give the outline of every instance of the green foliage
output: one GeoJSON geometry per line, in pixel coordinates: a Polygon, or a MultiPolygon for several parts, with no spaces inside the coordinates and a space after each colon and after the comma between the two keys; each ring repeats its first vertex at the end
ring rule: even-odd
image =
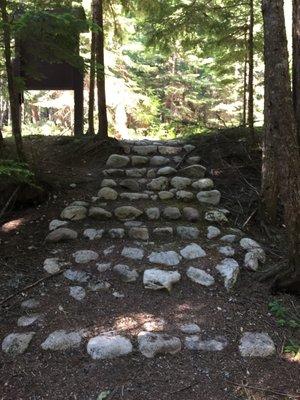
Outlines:
{"type": "Polygon", "coordinates": [[[291,355],[296,358],[300,357],[300,343],[293,340],[289,340],[284,348],[284,352],[291,355]]]}
{"type": "Polygon", "coordinates": [[[13,160],[0,160],[0,177],[4,178],[8,178],[12,181],[19,184],[27,184],[33,186],[35,186],[35,176],[33,172],[29,170],[28,166],[25,164],[17,162],[13,160]]]}

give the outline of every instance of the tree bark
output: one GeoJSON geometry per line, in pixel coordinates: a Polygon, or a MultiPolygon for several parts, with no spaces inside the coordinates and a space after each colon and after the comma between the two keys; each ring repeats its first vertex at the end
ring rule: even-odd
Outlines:
{"type": "Polygon", "coordinates": [[[249,27],[248,50],[249,61],[248,82],[248,124],[249,128],[250,140],[251,145],[254,145],[256,141],[255,135],[254,124],[254,0],[249,0],[249,8],[250,16],[249,27]]]}
{"type": "MultiPolygon", "coordinates": [[[[247,44],[246,44],[245,55],[244,65],[243,74],[243,106],[242,125],[244,127],[246,127],[247,119],[247,92],[248,88],[247,83],[248,74],[247,76],[248,70],[248,51],[247,44]]],[[[248,29],[249,28],[245,27],[245,44],[246,42],[247,43],[248,29]]]]}
{"type": "Polygon", "coordinates": [[[96,72],[97,82],[98,104],[98,112],[99,122],[98,135],[104,138],[108,138],[108,125],[107,114],[106,101],[105,78],[104,48],[104,33],[103,10],[103,0],[93,0],[93,5],[95,12],[95,22],[98,26],[96,34],[96,72]]]}
{"type": "Polygon", "coordinates": [[[284,206],[284,218],[287,228],[289,248],[289,265],[283,276],[278,277],[275,285],[281,289],[290,289],[300,281],[300,157],[298,147],[298,141],[294,114],[289,70],[287,42],[284,17],[283,0],[263,0],[263,8],[265,43],[264,55],[265,59],[265,82],[267,97],[266,106],[267,124],[266,128],[273,145],[267,149],[273,154],[268,154],[276,160],[277,172],[280,198],[284,206]]]}
{"type": "Polygon", "coordinates": [[[293,98],[297,127],[298,139],[298,143],[300,143],[300,0],[293,0],[293,98]]]}
{"type": "Polygon", "coordinates": [[[4,54],[6,71],[7,77],[10,106],[11,115],[12,131],[15,141],[17,152],[18,157],[20,161],[26,161],[25,156],[21,132],[21,116],[20,111],[19,96],[18,91],[15,84],[15,80],[13,74],[12,60],[11,43],[11,32],[9,20],[7,10],[7,0],[1,0],[0,5],[1,14],[3,25],[3,34],[4,54]]]}
{"type": "MultiPolygon", "coordinates": [[[[95,134],[94,119],[95,97],[95,82],[96,60],[96,36],[94,30],[91,35],[91,47],[90,70],[90,77],[89,98],[88,121],[88,134],[93,135],[95,134]]],[[[94,16],[95,11],[93,6],[95,5],[93,3],[92,6],[92,10],[93,20],[95,19],[94,16]]]]}

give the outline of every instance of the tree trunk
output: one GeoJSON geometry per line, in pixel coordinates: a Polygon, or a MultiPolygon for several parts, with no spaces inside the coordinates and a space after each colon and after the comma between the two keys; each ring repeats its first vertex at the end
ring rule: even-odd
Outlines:
{"type": "MultiPolygon", "coordinates": [[[[95,52],[96,48],[96,37],[95,32],[92,32],[91,37],[91,48],[90,69],[90,77],[89,98],[88,120],[88,134],[93,135],[95,134],[94,121],[95,96],[95,82],[96,60],[96,56],[95,52]]],[[[93,5],[95,4],[92,4],[92,10],[93,18],[94,20],[94,15],[95,11],[93,5]]]]}
{"type": "Polygon", "coordinates": [[[14,78],[13,73],[12,61],[11,46],[11,32],[9,20],[7,10],[7,0],[1,0],[0,4],[1,14],[3,25],[3,33],[4,53],[9,95],[11,116],[12,130],[13,135],[15,140],[17,152],[18,157],[20,161],[25,161],[25,156],[23,146],[21,131],[21,116],[20,111],[19,96],[18,91],[16,87],[14,78]]]}
{"type": "Polygon", "coordinates": [[[269,150],[276,161],[280,197],[284,207],[284,217],[287,228],[289,248],[289,265],[285,273],[276,279],[276,286],[282,289],[292,289],[300,280],[300,158],[293,106],[289,71],[288,54],[283,5],[283,0],[263,0],[263,9],[265,40],[265,82],[267,97],[266,110],[267,118],[267,124],[266,128],[273,143],[269,150]]]}
{"type": "MultiPolygon", "coordinates": [[[[242,125],[244,127],[246,127],[247,119],[247,91],[248,87],[247,85],[247,81],[248,75],[247,77],[248,67],[248,51],[247,46],[246,44],[245,56],[243,74],[243,106],[242,125]]],[[[246,26],[245,31],[245,44],[247,41],[247,36],[248,30],[246,26]]]]}
{"type": "Polygon", "coordinates": [[[298,143],[300,143],[300,0],[293,0],[293,97],[295,114],[296,118],[298,137],[298,143]]]}
{"type": "Polygon", "coordinates": [[[250,140],[251,145],[254,145],[256,141],[255,135],[254,124],[254,0],[249,0],[249,8],[250,16],[249,27],[248,50],[249,61],[248,84],[248,124],[249,128],[250,140]]]}
{"type": "Polygon", "coordinates": [[[106,103],[105,78],[104,51],[104,34],[103,11],[103,0],[93,0],[93,7],[95,11],[95,23],[99,26],[96,35],[96,70],[97,82],[98,104],[98,112],[99,122],[98,135],[104,138],[108,138],[108,125],[106,103]]]}

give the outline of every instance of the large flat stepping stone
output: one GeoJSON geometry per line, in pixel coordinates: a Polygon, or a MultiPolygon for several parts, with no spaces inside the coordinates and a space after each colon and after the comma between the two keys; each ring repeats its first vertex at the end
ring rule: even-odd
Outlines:
{"type": "Polygon", "coordinates": [[[114,212],[116,217],[120,220],[123,221],[130,221],[135,219],[139,217],[143,214],[143,211],[131,206],[123,206],[116,208],[114,212]]]}
{"type": "Polygon", "coordinates": [[[27,333],[12,333],[5,337],[2,343],[2,350],[6,353],[13,356],[23,354],[28,348],[35,334],[35,332],[29,332],[27,333]]]}
{"type": "Polygon", "coordinates": [[[204,204],[215,205],[215,206],[219,204],[220,202],[221,197],[221,193],[217,190],[211,190],[209,191],[202,191],[197,194],[197,198],[200,203],[204,204]]]}
{"type": "Polygon", "coordinates": [[[273,341],[270,336],[266,333],[258,333],[246,332],[241,339],[239,347],[240,354],[244,357],[266,357],[274,355],[276,351],[275,345],[273,341]]]}
{"type": "Polygon", "coordinates": [[[80,346],[82,339],[82,335],[80,332],[76,331],[70,332],[68,333],[64,330],[61,330],[53,332],[47,338],[41,345],[41,346],[43,350],[58,351],[63,351],[71,349],[77,348],[80,346]]]}
{"type": "Polygon", "coordinates": [[[178,282],[180,281],[181,277],[180,273],[177,271],[166,271],[158,269],[150,269],[144,271],[143,282],[144,286],[146,289],[155,290],[168,289],[166,290],[171,291],[173,285],[178,282]]]}
{"type": "Polygon", "coordinates": [[[87,214],[87,208],[82,206],[67,206],[62,212],[60,216],[63,220],[64,219],[75,221],[81,220],[86,218],[87,214]]]}
{"type": "Polygon", "coordinates": [[[101,207],[94,206],[89,209],[89,216],[96,219],[102,220],[106,220],[111,219],[112,215],[112,213],[106,210],[101,207]]]}
{"type": "Polygon", "coordinates": [[[221,263],[216,266],[216,268],[222,276],[224,279],[224,284],[225,288],[229,291],[233,288],[238,278],[239,272],[240,270],[239,265],[237,261],[231,258],[225,258],[221,263]]]}
{"type": "Polygon", "coordinates": [[[173,355],[181,351],[182,346],[179,338],[164,334],[158,334],[150,332],[141,332],[138,336],[139,351],[146,357],[149,358],[153,358],[159,354],[169,354],[173,355]]]}
{"type": "Polygon", "coordinates": [[[180,175],[191,178],[199,178],[197,179],[204,178],[204,177],[206,173],[206,169],[204,166],[196,164],[197,165],[191,165],[180,170],[180,175]]]}
{"type": "Polygon", "coordinates": [[[177,155],[181,153],[182,149],[181,147],[167,146],[160,146],[158,147],[158,151],[161,155],[166,156],[168,156],[177,155]]]}
{"type": "Polygon", "coordinates": [[[55,230],[54,230],[48,234],[45,240],[48,243],[56,243],[65,241],[69,241],[76,240],[78,236],[78,233],[74,230],[67,228],[59,228],[55,230]]]}
{"type": "Polygon", "coordinates": [[[90,250],[80,250],[73,253],[73,257],[74,257],[76,263],[81,264],[89,263],[89,262],[97,260],[99,258],[99,254],[94,251],[90,250]]]}
{"type": "Polygon", "coordinates": [[[115,190],[109,187],[102,187],[98,193],[98,195],[99,199],[104,200],[110,201],[109,200],[113,201],[117,199],[118,197],[118,192],[115,190]]]}
{"type": "Polygon", "coordinates": [[[106,163],[107,166],[110,167],[115,168],[119,168],[126,167],[130,162],[130,158],[124,155],[112,154],[108,159],[106,163]]]}
{"type": "Polygon", "coordinates": [[[139,155],[146,156],[153,154],[155,154],[157,151],[157,146],[155,145],[136,145],[138,146],[133,146],[132,150],[133,152],[134,153],[139,155]]]}
{"type": "Polygon", "coordinates": [[[215,281],[214,277],[209,274],[205,271],[198,268],[193,267],[189,267],[187,271],[187,276],[194,282],[207,287],[212,286],[215,282],[215,281]]]}
{"type": "Polygon", "coordinates": [[[119,335],[115,336],[109,335],[100,335],[89,340],[87,347],[87,351],[90,356],[95,360],[113,359],[114,358],[128,355],[133,351],[133,347],[129,339],[119,335]]]}
{"type": "Polygon", "coordinates": [[[185,347],[189,350],[196,351],[215,352],[222,351],[227,347],[228,343],[227,339],[224,337],[220,337],[213,339],[203,340],[198,336],[190,336],[192,337],[187,337],[185,340],[185,347]]]}
{"type": "Polygon", "coordinates": [[[190,178],[176,176],[171,179],[171,186],[176,189],[178,190],[182,190],[185,189],[191,185],[192,181],[190,178]]]}
{"type": "Polygon", "coordinates": [[[180,251],[180,253],[185,259],[190,260],[198,259],[199,258],[204,257],[207,255],[206,253],[200,245],[193,243],[189,245],[188,245],[180,251]]]}
{"type": "Polygon", "coordinates": [[[148,258],[150,263],[165,265],[170,266],[175,266],[180,264],[182,258],[179,254],[174,251],[166,251],[164,252],[152,252],[148,258]]]}
{"type": "Polygon", "coordinates": [[[124,247],[121,254],[123,257],[128,258],[134,260],[142,260],[144,256],[144,252],[143,249],[138,248],[134,248],[124,247]]]}

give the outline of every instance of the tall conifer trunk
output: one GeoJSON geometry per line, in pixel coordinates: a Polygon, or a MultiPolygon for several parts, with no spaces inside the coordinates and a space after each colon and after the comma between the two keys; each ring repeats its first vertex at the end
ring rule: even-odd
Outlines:
{"type": "Polygon", "coordinates": [[[288,235],[289,265],[284,274],[276,279],[276,286],[282,289],[299,290],[300,285],[300,164],[299,145],[297,137],[292,98],[291,85],[289,73],[288,53],[283,6],[283,0],[263,0],[263,9],[265,40],[265,48],[264,52],[265,62],[266,112],[266,132],[272,145],[267,147],[266,157],[272,157],[276,162],[280,197],[284,207],[284,217],[288,235]]]}
{"type": "MultiPolygon", "coordinates": [[[[93,135],[95,134],[94,119],[95,97],[95,83],[96,61],[96,35],[94,31],[92,31],[91,38],[91,46],[90,69],[90,77],[89,94],[88,117],[88,134],[93,135]]],[[[93,21],[95,20],[95,16],[94,3],[92,3],[92,9],[93,21]]]]}
{"type": "Polygon", "coordinates": [[[254,0],[249,0],[249,8],[250,16],[249,27],[248,50],[249,60],[248,83],[248,121],[250,137],[250,141],[253,146],[256,141],[255,135],[254,124],[254,0]]]}
{"type": "Polygon", "coordinates": [[[242,122],[242,126],[246,128],[247,120],[247,93],[248,87],[247,82],[248,74],[247,76],[248,70],[248,47],[247,45],[248,29],[246,25],[245,30],[245,38],[244,36],[245,42],[245,56],[243,72],[243,107],[242,122]]]}
{"type": "Polygon", "coordinates": [[[293,97],[295,114],[296,118],[298,137],[298,141],[300,144],[300,0],[293,0],[293,97]]]}

